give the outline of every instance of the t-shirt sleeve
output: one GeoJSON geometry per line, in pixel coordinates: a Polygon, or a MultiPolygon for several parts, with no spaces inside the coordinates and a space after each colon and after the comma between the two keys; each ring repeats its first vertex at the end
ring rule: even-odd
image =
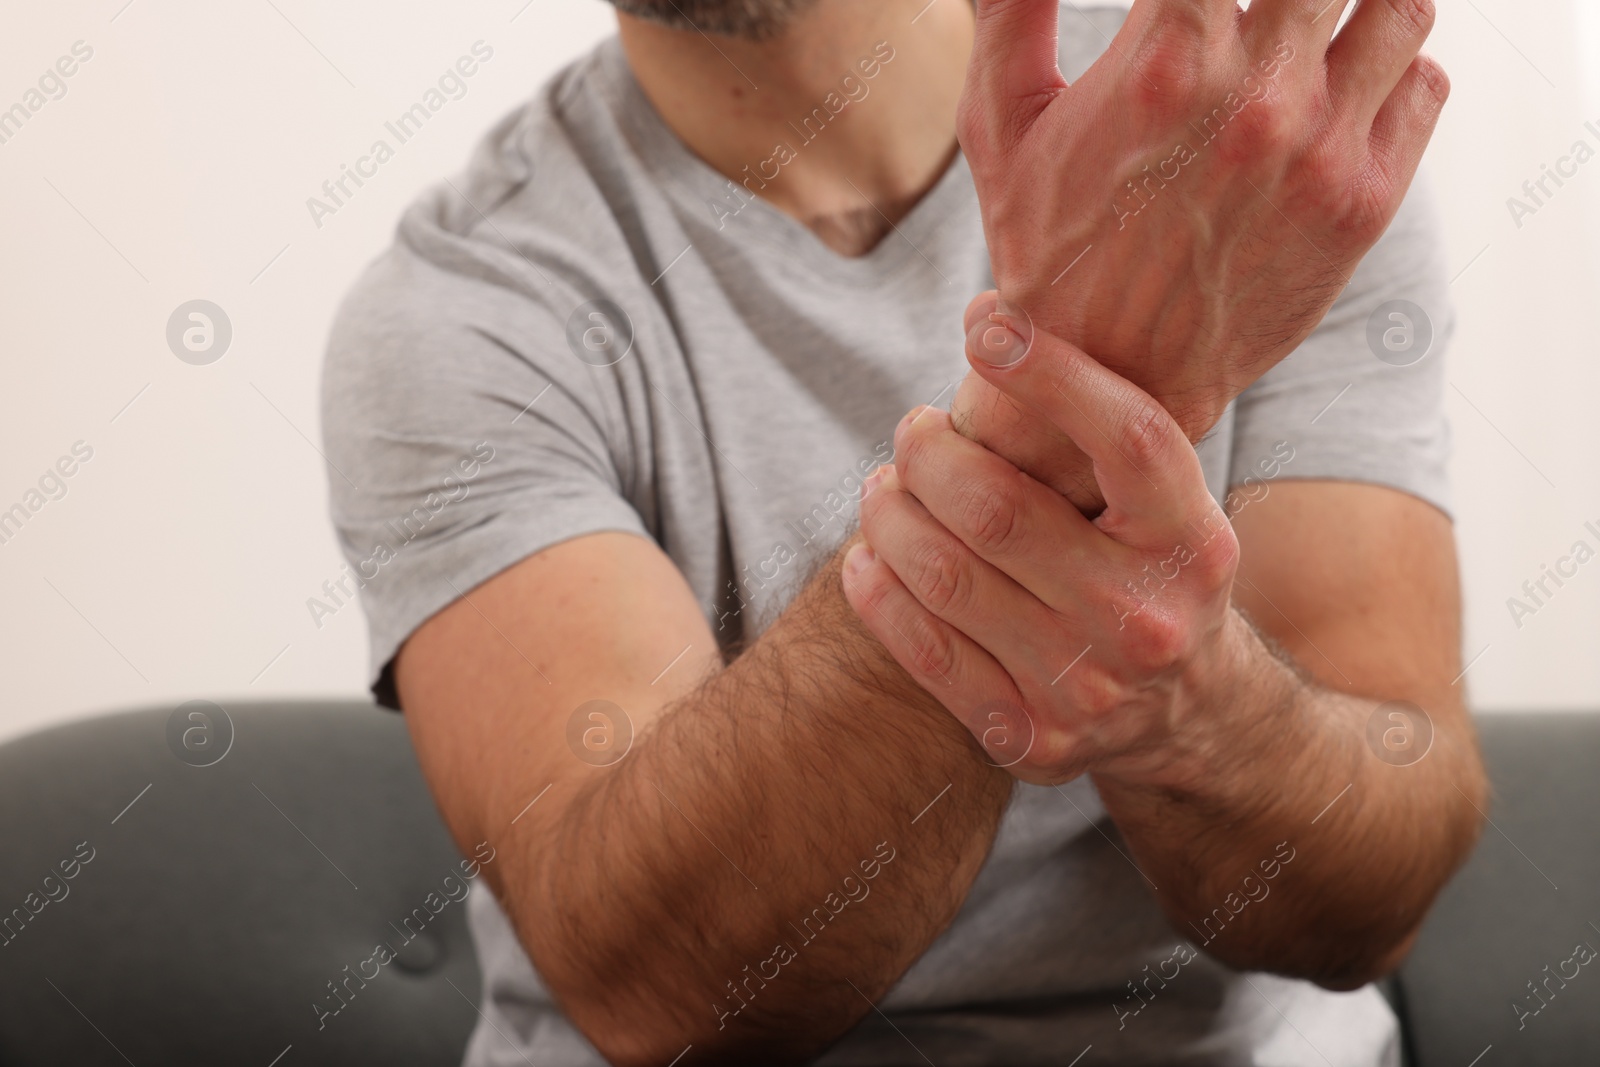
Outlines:
{"type": "Polygon", "coordinates": [[[1248,477],[1343,480],[1383,485],[1414,495],[1448,513],[1450,432],[1444,408],[1445,352],[1455,322],[1434,202],[1423,177],[1418,177],[1387,233],[1359,265],[1350,283],[1318,328],[1290,355],[1237,398],[1231,450],[1230,485],[1239,485],[1248,477]]]}
{"type": "Polygon", "coordinates": [[[532,265],[493,261],[498,251],[464,236],[433,235],[450,246],[448,255],[436,256],[407,242],[403,238],[368,270],[341,307],[331,334],[324,375],[322,420],[329,471],[332,516],[351,583],[357,584],[369,624],[371,686],[380,703],[398,708],[390,667],[394,654],[423,621],[491,577],[543,548],[592,532],[619,531],[648,536],[645,521],[629,501],[629,450],[615,385],[607,370],[578,359],[569,349],[566,320],[540,296],[532,265]]]}

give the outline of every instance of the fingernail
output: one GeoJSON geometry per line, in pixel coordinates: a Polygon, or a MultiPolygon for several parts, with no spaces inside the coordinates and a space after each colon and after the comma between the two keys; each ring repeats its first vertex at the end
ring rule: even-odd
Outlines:
{"type": "Polygon", "coordinates": [[[864,481],[860,499],[865,500],[880,484],[886,473],[886,467],[879,466],[864,481]]]}
{"type": "Polygon", "coordinates": [[[990,315],[976,323],[968,335],[967,344],[970,358],[992,367],[1008,367],[1017,364],[1026,356],[1031,344],[1031,322],[1001,301],[990,315]]]}
{"type": "Polygon", "coordinates": [[[858,577],[876,561],[875,552],[866,543],[862,542],[853,547],[847,554],[844,563],[844,572],[851,577],[858,577]]]}

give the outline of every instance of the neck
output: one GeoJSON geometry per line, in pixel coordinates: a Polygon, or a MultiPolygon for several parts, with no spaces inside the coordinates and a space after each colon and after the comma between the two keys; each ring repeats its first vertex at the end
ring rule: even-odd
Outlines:
{"type": "Polygon", "coordinates": [[[671,130],[709,166],[812,229],[829,246],[846,255],[865,254],[937,182],[957,152],[955,116],[974,30],[972,6],[960,0],[912,0],[820,0],[776,39],[752,41],[671,28],[619,14],[620,38],[636,79],[671,130]]]}

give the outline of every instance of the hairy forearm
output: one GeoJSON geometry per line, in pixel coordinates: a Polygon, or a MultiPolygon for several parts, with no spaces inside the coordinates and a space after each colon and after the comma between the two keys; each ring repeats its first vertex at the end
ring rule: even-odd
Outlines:
{"type": "Polygon", "coordinates": [[[1233,664],[1223,715],[1233,718],[1226,743],[1188,756],[1188,764],[1151,777],[1161,785],[1096,775],[1101,795],[1175,926],[1207,951],[1236,967],[1273,970],[1343,989],[1363,984],[1396,966],[1437,892],[1470,851],[1480,826],[1485,784],[1466,716],[1435,716],[1432,746],[1424,759],[1399,767],[1377,758],[1367,742],[1367,724],[1379,702],[1332,691],[1309,681],[1248,631],[1240,645],[1243,661],[1233,664]]]}
{"type": "Polygon", "coordinates": [[[911,681],[863,627],[842,599],[836,558],[759,641],[731,665],[673,706],[636,742],[636,750],[568,809],[555,847],[525,858],[529,868],[508,903],[520,934],[569,1014],[614,1063],[667,1062],[693,1044],[683,1062],[797,1062],[812,1056],[862,1016],[953,918],[989,850],[1012,780],[989,764],[963,727],[911,681]]]}

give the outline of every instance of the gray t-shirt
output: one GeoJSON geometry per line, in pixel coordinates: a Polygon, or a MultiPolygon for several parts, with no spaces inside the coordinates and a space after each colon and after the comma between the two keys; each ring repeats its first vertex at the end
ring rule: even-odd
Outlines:
{"type": "MultiPolygon", "coordinates": [[[[947,402],[965,369],[961,317],[968,299],[992,284],[971,173],[959,157],[923,201],[867,256],[841,258],[801,225],[711,170],[672,135],[640,91],[614,38],[568,69],[492,130],[463,174],[429,192],[406,212],[393,247],[367,270],[338,315],[326,366],[323,416],[335,521],[370,622],[374,693],[393,702],[389,663],[406,636],[459,595],[536,551],[587,533],[622,530],[655,540],[681,569],[726,649],[756,637],[853,523],[861,476],[892,456],[891,429],[912,404],[947,402]]],[[[1395,1020],[1373,988],[1337,995],[1299,981],[1235,972],[1194,951],[1204,932],[1171,930],[1086,777],[1056,789],[1019,785],[990,857],[956,920],[868,1017],[818,1062],[829,1065],[1066,1065],[1092,1044],[1094,1064],[1397,1064],[1395,1020]]],[[[1325,321],[1303,346],[1242,396],[1199,448],[1214,495],[1247,481],[1257,498],[1278,478],[1354,480],[1393,486],[1445,508],[1448,435],[1442,409],[1442,342],[1451,324],[1435,225],[1426,198],[1416,191],[1325,321]],[[1408,300],[1433,314],[1433,350],[1410,367],[1374,357],[1368,323],[1391,300],[1408,300]]],[[[468,908],[484,974],[484,1017],[466,1054],[469,1065],[589,1066],[603,1061],[556,1008],[494,899],[475,893],[468,908]]],[[[1071,79],[1093,62],[1124,15],[1109,8],[1063,11],[1062,67],[1071,79]]],[[[875,81],[902,76],[887,47],[817,114],[793,127],[796,151],[842,107],[859,107],[875,81]]],[[[781,162],[752,160],[752,185],[781,162]]]]}

